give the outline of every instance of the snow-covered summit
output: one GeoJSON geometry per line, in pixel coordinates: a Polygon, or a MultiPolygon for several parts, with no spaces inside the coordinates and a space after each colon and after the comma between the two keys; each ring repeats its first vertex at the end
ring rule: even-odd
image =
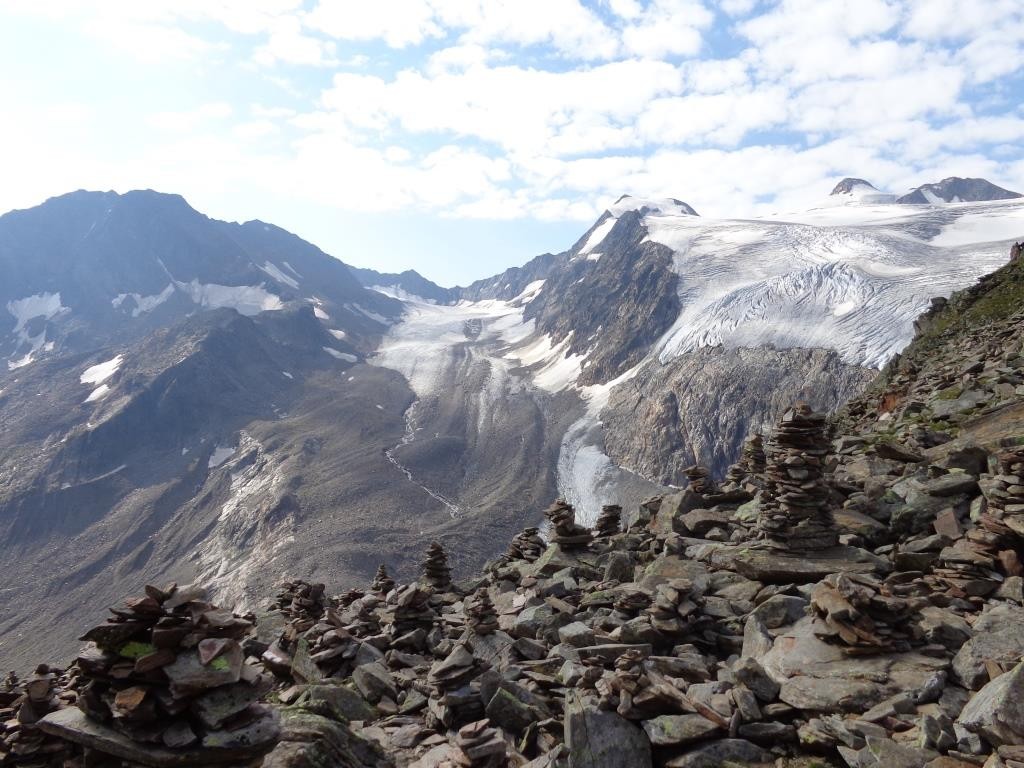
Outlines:
{"type": "Polygon", "coordinates": [[[851,177],[847,177],[838,183],[830,194],[826,205],[832,205],[852,203],[867,204],[888,204],[896,201],[896,195],[878,190],[875,186],[863,179],[851,177]]]}
{"type": "Polygon", "coordinates": [[[659,213],[665,215],[685,215],[698,216],[697,211],[687,203],[674,198],[660,198],[635,197],[628,195],[623,195],[607,210],[611,215],[617,218],[629,211],[637,211],[643,214],[659,213]]]}

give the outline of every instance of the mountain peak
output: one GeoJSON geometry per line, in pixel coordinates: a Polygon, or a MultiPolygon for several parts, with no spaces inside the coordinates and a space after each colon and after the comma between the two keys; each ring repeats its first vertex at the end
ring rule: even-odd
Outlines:
{"type": "Polygon", "coordinates": [[[1019,193],[1002,188],[982,178],[947,177],[940,182],[921,185],[898,199],[897,203],[914,204],[939,204],[961,202],[975,202],[1014,199],[1023,197],[1019,193]]]}
{"type": "Polygon", "coordinates": [[[852,177],[846,177],[837,184],[830,193],[830,196],[845,194],[852,194],[860,188],[868,188],[866,190],[877,191],[877,188],[867,181],[863,179],[852,177]]]}
{"type": "Polygon", "coordinates": [[[649,213],[660,213],[668,215],[687,215],[698,216],[697,210],[685,202],[674,198],[658,198],[636,197],[623,193],[608,210],[616,218],[629,211],[636,211],[642,214],[649,213]]]}

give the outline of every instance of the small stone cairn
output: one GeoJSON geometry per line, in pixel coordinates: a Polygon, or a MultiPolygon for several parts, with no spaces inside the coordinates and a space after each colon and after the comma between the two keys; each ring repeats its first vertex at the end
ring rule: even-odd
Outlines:
{"type": "Polygon", "coordinates": [[[439,542],[434,541],[428,547],[425,560],[422,566],[422,573],[424,582],[438,592],[445,592],[450,591],[452,586],[451,573],[446,552],[439,542]]]}
{"type": "Polygon", "coordinates": [[[465,608],[467,623],[475,635],[487,635],[492,634],[499,628],[498,615],[486,587],[481,587],[472,596],[465,608]]]}
{"type": "Polygon", "coordinates": [[[687,477],[689,483],[689,487],[696,493],[703,496],[710,495],[717,493],[718,489],[710,470],[706,467],[698,465],[693,465],[682,470],[687,477]]]}
{"type": "Polygon", "coordinates": [[[63,709],[74,702],[75,692],[64,690],[68,682],[61,672],[43,664],[23,684],[12,670],[0,689],[0,766],[30,766],[34,768],[62,768],[72,755],[72,745],[68,742],[45,733],[36,726],[45,716],[63,709]]]}
{"type": "Polygon", "coordinates": [[[536,561],[543,553],[547,545],[539,534],[539,529],[535,527],[527,527],[513,538],[506,552],[501,559],[505,563],[521,560],[531,563],[536,561]]]}
{"type": "Polygon", "coordinates": [[[801,552],[833,547],[839,540],[828,503],[829,491],[823,479],[824,460],[830,448],[825,432],[825,416],[814,412],[807,404],[798,404],[785,412],[766,450],[767,462],[765,487],[758,524],[760,534],[773,548],[801,552]]]}
{"type": "Polygon", "coordinates": [[[622,510],[621,505],[611,504],[609,505],[603,505],[601,513],[597,519],[595,525],[596,538],[609,538],[618,534],[621,532],[621,518],[622,510]]]}
{"type": "Polygon", "coordinates": [[[77,658],[80,688],[76,708],[61,709],[43,718],[37,726],[47,733],[85,746],[90,753],[119,756],[132,765],[160,765],[176,759],[182,765],[210,763],[248,765],[275,746],[280,730],[276,712],[261,702],[273,682],[257,666],[244,663],[241,640],[252,631],[253,621],[207,602],[205,589],[197,585],[171,586],[165,589],[146,586],[146,596],[127,600],[125,609],[112,609],[114,616],[81,637],[89,643],[77,658]]]}
{"type": "Polygon", "coordinates": [[[371,585],[371,591],[383,595],[389,593],[395,586],[395,581],[389,575],[385,563],[380,563],[377,569],[375,577],[371,585]]]}
{"type": "Polygon", "coordinates": [[[576,523],[574,508],[563,499],[559,499],[546,510],[545,514],[551,526],[550,540],[557,545],[564,551],[575,551],[584,550],[588,548],[593,539],[593,534],[589,529],[576,523]]]}
{"type": "Polygon", "coordinates": [[[841,646],[846,654],[850,656],[909,650],[911,637],[909,629],[913,616],[928,600],[910,600],[890,595],[883,582],[870,576],[852,573],[836,573],[828,576],[814,587],[811,597],[811,607],[820,624],[816,624],[815,633],[824,640],[841,646]]]}

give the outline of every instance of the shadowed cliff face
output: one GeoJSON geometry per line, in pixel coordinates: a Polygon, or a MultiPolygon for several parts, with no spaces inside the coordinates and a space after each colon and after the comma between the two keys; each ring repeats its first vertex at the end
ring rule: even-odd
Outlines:
{"type": "Polygon", "coordinates": [[[686,483],[682,469],[695,463],[707,466],[719,475],[737,458],[743,441],[752,431],[767,430],[788,403],[804,400],[818,410],[833,410],[862,389],[877,372],[843,363],[835,352],[824,350],[753,348],[724,349],[717,346],[686,354],[664,365],[649,362],[636,376],[613,390],[607,408],[600,414],[606,428],[606,450],[614,461],[658,483],[677,485],[686,483]]]}

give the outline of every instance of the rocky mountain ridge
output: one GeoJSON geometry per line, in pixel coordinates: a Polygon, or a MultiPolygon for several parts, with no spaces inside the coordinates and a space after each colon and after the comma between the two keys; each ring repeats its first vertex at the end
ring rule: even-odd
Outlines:
{"type": "Polygon", "coordinates": [[[751,435],[738,462],[722,478],[700,466],[685,467],[688,489],[648,500],[629,510],[607,505],[593,527],[579,524],[572,506],[560,500],[546,510],[547,537],[528,527],[481,573],[457,580],[441,544],[428,546],[417,582],[396,582],[382,565],[371,584],[332,597],[325,585],[289,579],[254,617],[216,610],[197,587],[152,588],[84,637],[91,642],[70,669],[44,667],[28,680],[7,679],[3,761],[49,765],[88,748],[94,765],[119,757],[143,765],[169,765],[212,727],[217,738],[200,743],[204,760],[296,768],[322,765],[498,768],[700,768],[704,766],[896,768],[1013,768],[1024,759],[1024,722],[1019,705],[1024,683],[1024,565],[1024,424],[1016,416],[1024,405],[1024,260],[1018,245],[1009,265],[922,316],[914,342],[832,421],[802,403],[784,410],[769,436],[751,435]],[[190,725],[170,738],[169,719],[153,721],[146,708],[190,725]],[[214,709],[219,685],[243,684],[214,709]],[[157,629],[184,626],[182,631],[158,642],[157,629]],[[240,727],[262,735],[239,742],[240,727]]]}

